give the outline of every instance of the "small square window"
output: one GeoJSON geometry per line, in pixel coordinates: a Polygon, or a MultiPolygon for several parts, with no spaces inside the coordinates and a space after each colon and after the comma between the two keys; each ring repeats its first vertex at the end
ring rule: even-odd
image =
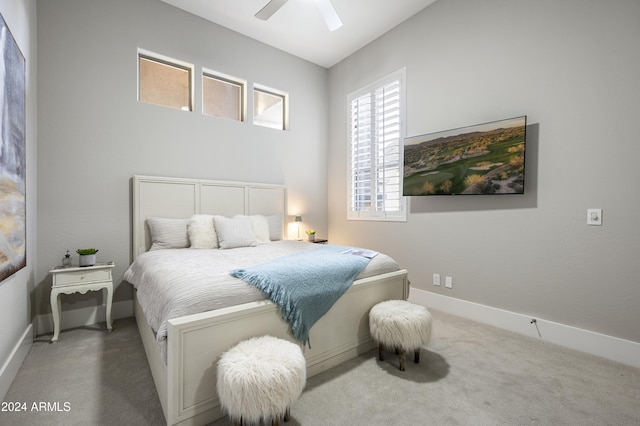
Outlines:
{"type": "Polygon", "coordinates": [[[227,118],[238,121],[244,121],[244,115],[245,83],[228,78],[208,73],[203,73],[203,114],[219,117],[227,118]]]}
{"type": "Polygon", "coordinates": [[[138,56],[139,74],[139,90],[138,97],[139,101],[189,111],[193,111],[192,94],[192,82],[193,66],[188,64],[183,64],[178,61],[174,61],[170,59],[148,55],[139,52],[138,56]]]}
{"type": "Polygon", "coordinates": [[[287,96],[282,94],[256,87],[254,91],[253,123],[257,125],[284,130],[287,128],[286,111],[287,96]]]}

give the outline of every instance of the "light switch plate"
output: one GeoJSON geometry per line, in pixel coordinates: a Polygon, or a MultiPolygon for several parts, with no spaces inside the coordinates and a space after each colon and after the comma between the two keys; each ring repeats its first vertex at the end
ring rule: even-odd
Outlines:
{"type": "Polygon", "coordinates": [[[454,279],[450,276],[446,276],[445,279],[445,287],[448,288],[452,288],[453,280],[454,279]]]}
{"type": "Polygon", "coordinates": [[[591,208],[587,210],[587,224],[590,225],[601,226],[602,224],[602,209],[592,208],[591,208]]]}

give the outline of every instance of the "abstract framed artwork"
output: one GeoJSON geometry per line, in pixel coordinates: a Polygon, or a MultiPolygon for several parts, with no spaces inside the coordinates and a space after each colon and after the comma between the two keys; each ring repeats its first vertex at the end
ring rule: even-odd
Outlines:
{"type": "Polygon", "coordinates": [[[4,280],[26,266],[26,150],[25,127],[25,60],[2,15],[0,15],[0,180],[0,282],[4,280]]]}

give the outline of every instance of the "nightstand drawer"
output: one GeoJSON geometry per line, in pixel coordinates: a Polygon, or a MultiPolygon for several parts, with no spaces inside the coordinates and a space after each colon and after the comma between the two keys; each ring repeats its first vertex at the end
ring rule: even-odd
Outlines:
{"type": "Polygon", "coordinates": [[[68,271],[55,273],[53,276],[53,286],[75,285],[94,282],[105,281],[111,281],[111,268],[100,268],[102,269],[80,270],[68,271]]]}

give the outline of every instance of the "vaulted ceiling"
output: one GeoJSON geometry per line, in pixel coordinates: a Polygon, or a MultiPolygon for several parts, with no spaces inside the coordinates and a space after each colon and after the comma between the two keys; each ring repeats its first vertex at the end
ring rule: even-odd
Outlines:
{"type": "Polygon", "coordinates": [[[328,29],[315,0],[289,0],[267,20],[259,20],[255,16],[270,0],[161,0],[167,3],[240,33],[327,68],[332,66],[431,4],[437,0],[332,0],[333,5],[344,25],[333,32],[328,29]]]}

